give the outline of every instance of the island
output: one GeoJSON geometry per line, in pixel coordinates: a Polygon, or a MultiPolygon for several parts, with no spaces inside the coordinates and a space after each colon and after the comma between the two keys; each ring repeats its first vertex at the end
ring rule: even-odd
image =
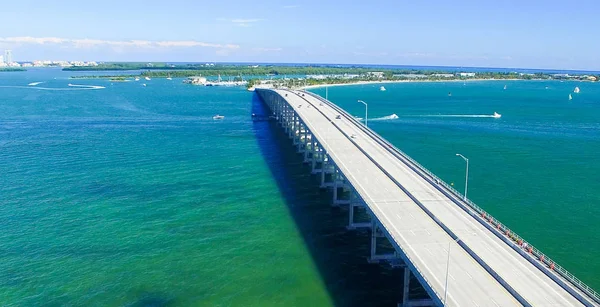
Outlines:
{"type": "Polygon", "coordinates": [[[554,73],[539,71],[519,71],[475,68],[470,69],[456,68],[421,68],[417,69],[343,65],[253,65],[231,64],[176,64],[154,63],[101,63],[97,66],[75,67],[63,68],[67,71],[80,71],[141,70],[131,74],[109,75],[94,75],[74,76],[70,78],[97,78],[108,79],[112,81],[124,81],[133,79],[154,78],[187,78],[184,82],[197,85],[214,86],[235,86],[246,85],[249,90],[257,87],[285,87],[294,88],[325,85],[355,84],[360,83],[411,82],[497,80],[571,80],[597,82],[600,80],[600,75],[583,74],[554,73]]]}
{"type": "Polygon", "coordinates": [[[0,67],[0,72],[22,72],[26,71],[26,69],[18,67],[0,67]]]}

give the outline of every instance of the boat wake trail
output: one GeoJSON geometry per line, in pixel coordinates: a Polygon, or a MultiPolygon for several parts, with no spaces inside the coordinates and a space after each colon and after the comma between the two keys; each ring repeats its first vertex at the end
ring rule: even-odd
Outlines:
{"type": "Polygon", "coordinates": [[[82,85],[68,84],[69,88],[54,88],[40,87],[33,85],[29,84],[28,86],[0,86],[0,88],[15,88],[34,89],[38,90],[59,91],[65,91],[86,90],[91,90],[104,89],[106,88],[102,86],[88,85],[82,85]]]}
{"type": "Polygon", "coordinates": [[[396,114],[392,114],[390,115],[377,118],[369,119],[369,121],[379,121],[394,120],[399,118],[396,114]]]}
{"type": "Polygon", "coordinates": [[[500,115],[496,113],[491,115],[481,114],[476,114],[472,115],[468,114],[448,115],[414,115],[417,117],[442,117],[461,118],[498,118],[501,116],[500,115]]]}
{"type": "Polygon", "coordinates": [[[74,87],[82,89],[105,89],[105,87],[101,86],[88,85],[84,85],[68,84],[69,87],[74,87]]]}

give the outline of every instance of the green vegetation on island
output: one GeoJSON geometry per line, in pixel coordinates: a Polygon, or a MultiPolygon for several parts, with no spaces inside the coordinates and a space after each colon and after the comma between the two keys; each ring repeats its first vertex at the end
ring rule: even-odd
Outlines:
{"type": "Polygon", "coordinates": [[[114,63],[102,63],[96,66],[76,66],[66,67],[62,69],[65,71],[110,71],[133,70],[137,70],[160,69],[169,69],[175,66],[164,63],[147,63],[125,62],[116,62],[114,63]]]}
{"type": "Polygon", "coordinates": [[[600,76],[586,75],[575,75],[542,73],[496,72],[481,71],[477,72],[460,72],[453,69],[443,70],[374,68],[370,67],[350,66],[346,67],[318,65],[312,66],[243,65],[199,64],[179,64],[175,65],[162,63],[108,63],[93,67],[75,67],[65,68],[65,70],[113,70],[144,69],[139,74],[115,75],[75,76],[71,78],[102,78],[120,81],[137,77],[164,78],[168,77],[181,78],[198,76],[209,77],[221,76],[225,81],[228,77],[238,81],[250,78],[249,87],[259,84],[259,80],[278,79],[288,79],[283,83],[296,86],[309,85],[352,83],[368,81],[428,81],[479,80],[535,80],[558,79],[596,81],[600,80],[600,76]]]}
{"type": "Polygon", "coordinates": [[[123,82],[127,81],[127,78],[125,77],[119,76],[117,77],[112,77],[111,76],[110,81],[119,82],[123,82]]]}
{"type": "Polygon", "coordinates": [[[0,72],[21,72],[26,71],[26,69],[18,67],[6,67],[4,68],[0,68],[0,72]]]}

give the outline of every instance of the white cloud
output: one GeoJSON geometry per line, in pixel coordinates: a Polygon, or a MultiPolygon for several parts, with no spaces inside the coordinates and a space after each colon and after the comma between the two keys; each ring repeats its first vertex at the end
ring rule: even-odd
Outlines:
{"type": "Polygon", "coordinates": [[[421,52],[410,52],[408,53],[402,53],[395,55],[398,57],[402,57],[413,58],[417,57],[418,58],[422,58],[435,57],[436,55],[435,53],[421,52]]]}
{"type": "Polygon", "coordinates": [[[278,52],[284,50],[281,48],[253,48],[254,51],[265,52],[278,52]]]}
{"type": "Polygon", "coordinates": [[[262,20],[263,19],[231,19],[233,20],[229,20],[233,23],[241,23],[245,24],[258,22],[262,20]]]}
{"type": "Polygon", "coordinates": [[[219,18],[216,20],[223,21],[224,21],[232,23],[235,25],[242,27],[249,27],[253,24],[265,20],[256,18],[254,19],[244,19],[240,18],[230,19],[223,18],[219,18]]]}
{"type": "Polygon", "coordinates": [[[379,57],[383,57],[388,56],[388,52],[366,52],[356,51],[352,51],[352,54],[355,56],[360,56],[379,57]]]}
{"type": "Polygon", "coordinates": [[[51,37],[0,37],[0,43],[15,44],[37,44],[39,45],[54,44],[79,48],[89,48],[101,46],[105,46],[121,48],[125,47],[148,48],[168,48],[179,47],[183,48],[188,47],[203,47],[223,49],[237,49],[241,46],[234,44],[223,44],[209,43],[197,41],[160,41],[138,40],[121,41],[117,40],[104,40],[84,38],[85,39],[74,39],[51,37]]]}

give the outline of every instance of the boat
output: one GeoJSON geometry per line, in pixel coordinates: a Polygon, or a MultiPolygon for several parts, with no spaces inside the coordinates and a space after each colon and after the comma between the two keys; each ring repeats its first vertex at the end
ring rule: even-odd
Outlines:
{"type": "Polygon", "coordinates": [[[580,88],[579,87],[575,87],[574,92],[575,93],[580,93],[580,88]]]}
{"type": "Polygon", "coordinates": [[[503,89],[506,90],[507,89],[507,85],[505,85],[503,89]]]}
{"type": "Polygon", "coordinates": [[[144,82],[144,84],[141,85],[145,87],[147,86],[144,82]]]}
{"type": "Polygon", "coordinates": [[[165,79],[170,80],[172,80],[172,76],[171,78],[170,74],[167,75],[169,76],[165,79]]]}
{"type": "Polygon", "coordinates": [[[218,115],[216,115],[212,117],[215,121],[216,120],[224,119],[224,116],[220,115],[216,114],[218,115]]]}
{"type": "Polygon", "coordinates": [[[150,81],[151,79],[149,77],[145,77],[145,80],[150,81]]]}
{"type": "Polygon", "coordinates": [[[141,79],[139,77],[134,77],[136,78],[133,80],[138,81],[141,79]]]}
{"type": "Polygon", "coordinates": [[[385,87],[383,86],[381,86],[380,89],[380,91],[386,91],[385,87]]]}
{"type": "Polygon", "coordinates": [[[451,97],[452,95],[452,93],[450,92],[448,92],[448,97],[451,97]]]}
{"type": "Polygon", "coordinates": [[[571,100],[573,99],[571,94],[569,94],[568,99],[571,100]]]}
{"type": "Polygon", "coordinates": [[[496,112],[493,112],[495,113],[491,116],[494,118],[501,118],[501,114],[500,114],[496,112]]]}

